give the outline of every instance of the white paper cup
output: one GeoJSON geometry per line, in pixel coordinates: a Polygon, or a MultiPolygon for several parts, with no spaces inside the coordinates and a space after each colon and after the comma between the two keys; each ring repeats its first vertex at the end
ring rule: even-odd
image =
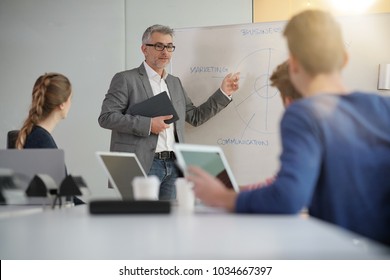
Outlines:
{"type": "Polygon", "coordinates": [[[192,212],[194,211],[195,201],[195,196],[193,190],[193,183],[188,181],[184,178],[177,178],[175,182],[176,190],[176,195],[178,203],[178,209],[181,211],[188,212],[192,212]]]}
{"type": "Polygon", "coordinates": [[[132,182],[134,197],[135,200],[158,200],[159,189],[160,185],[160,181],[157,176],[152,175],[154,176],[142,177],[135,177],[132,182]]]}

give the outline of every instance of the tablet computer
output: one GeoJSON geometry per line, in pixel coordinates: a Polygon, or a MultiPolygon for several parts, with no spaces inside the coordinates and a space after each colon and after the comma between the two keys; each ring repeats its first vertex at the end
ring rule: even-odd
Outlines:
{"type": "Polygon", "coordinates": [[[123,200],[134,200],[132,182],[135,177],[141,176],[145,177],[147,176],[135,153],[115,152],[105,152],[99,151],[95,153],[97,154],[98,159],[106,173],[112,186],[120,195],[123,200]]]}
{"type": "Polygon", "coordinates": [[[166,91],[164,91],[142,102],[135,104],[128,108],[127,113],[134,115],[139,115],[153,118],[159,116],[172,115],[173,118],[163,121],[168,124],[178,121],[179,117],[166,91]]]}
{"type": "Polygon", "coordinates": [[[185,144],[177,143],[174,146],[175,155],[177,159],[177,163],[185,175],[188,166],[193,165],[201,167],[201,168],[222,181],[226,187],[233,189],[237,192],[239,191],[239,187],[237,183],[221,147],[217,146],[207,145],[185,144]]]}

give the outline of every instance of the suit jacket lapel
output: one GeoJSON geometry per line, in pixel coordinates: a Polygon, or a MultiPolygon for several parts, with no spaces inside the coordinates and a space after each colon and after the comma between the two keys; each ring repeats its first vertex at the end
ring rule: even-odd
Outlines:
{"type": "Polygon", "coordinates": [[[150,98],[154,96],[153,91],[151,87],[149,79],[145,68],[143,64],[143,62],[138,69],[139,76],[142,84],[144,88],[146,94],[148,98],[150,98]]]}
{"type": "Polygon", "coordinates": [[[169,73],[166,79],[166,82],[169,92],[171,100],[173,104],[176,104],[179,98],[178,94],[177,94],[178,92],[176,88],[177,87],[173,81],[172,77],[169,73]]]}

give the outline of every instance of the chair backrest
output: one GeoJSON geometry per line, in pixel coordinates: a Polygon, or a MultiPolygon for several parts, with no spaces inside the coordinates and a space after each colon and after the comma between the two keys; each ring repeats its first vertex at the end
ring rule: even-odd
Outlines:
{"type": "Polygon", "coordinates": [[[12,130],[7,133],[7,149],[15,149],[16,147],[16,141],[18,136],[19,130],[12,130]]]}

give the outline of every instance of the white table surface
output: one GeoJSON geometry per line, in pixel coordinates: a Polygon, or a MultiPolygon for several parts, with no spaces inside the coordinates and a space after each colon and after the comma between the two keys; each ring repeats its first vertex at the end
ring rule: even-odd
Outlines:
{"type": "Polygon", "coordinates": [[[87,259],[91,260],[148,259],[259,259],[338,259],[390,259],[390,248],[316,219],[297,215],[293,216],[275,215],[244,215],[224,213],[199,213],[185,214],[180,212],[174,207],[171,214],[151,215],[90,215],[87,205],[69,208],[36,210],[31,210],[5,206],[0,206],[0,259],[69,259],[78,260],[87,259]]]}

